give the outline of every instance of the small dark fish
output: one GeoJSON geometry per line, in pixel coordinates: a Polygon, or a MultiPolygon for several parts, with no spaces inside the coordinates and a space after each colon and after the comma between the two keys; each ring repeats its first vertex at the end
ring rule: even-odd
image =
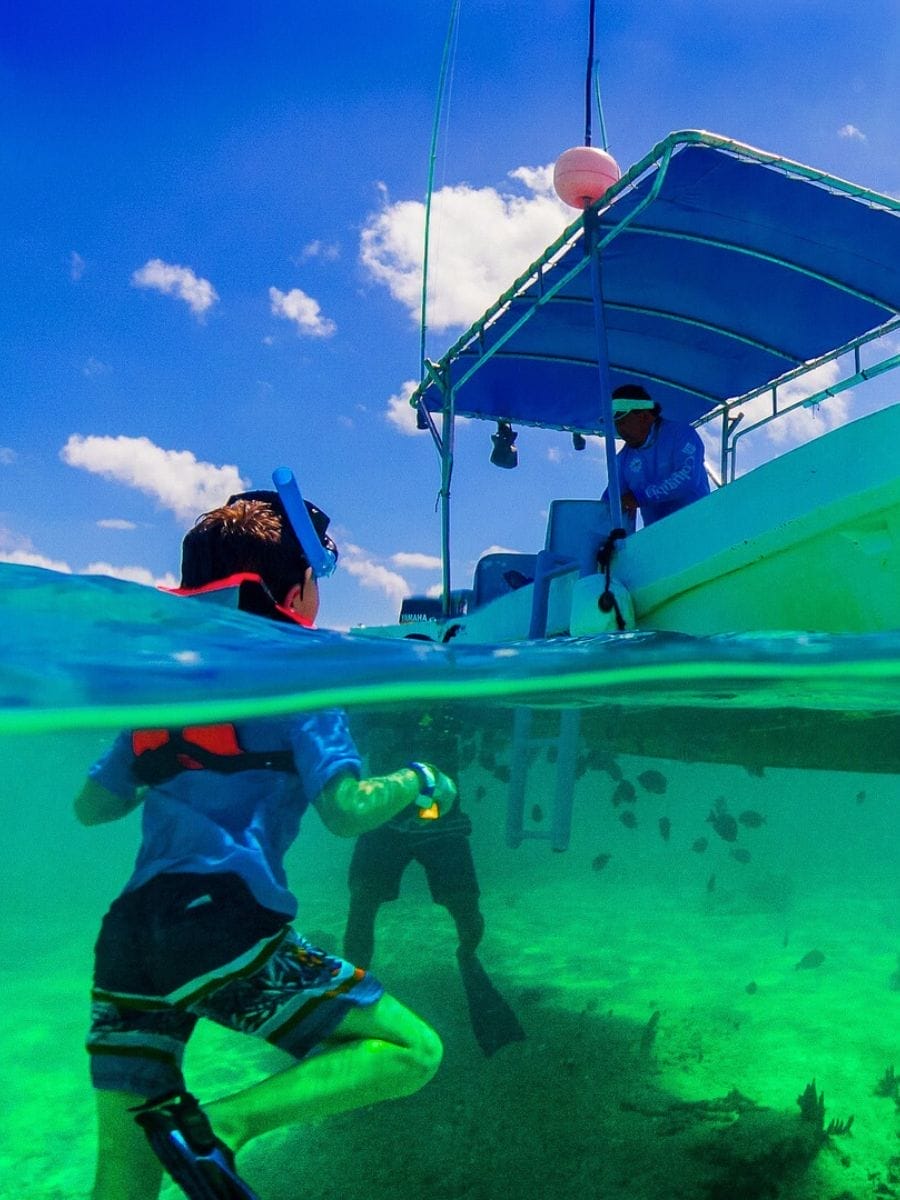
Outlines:
{"type": "Polygon", "coordinates": [[[760,778],[764,777],[764,766],[757,764],[745,764],[745,768],[750,776],[760,778]]]}
{"type": "Polygon", "coordinates": [[[758,989],[758,986],[755,981],[749,981],[745,988],[746,993],[751,994],[751,995],[756,993],[758,989]]]}
{"type": "Polygon", "coordinates": [[[599,746],[595,745],[588,748],[585,757],[585,764],[588,769],[606,772],[613,781],[617,782],[622,779],[622,772],[615,760],[607,751],[599,746]]]}
{"type": "Polygon", "coordinates": [[[474,799],[478,802],[484,799],[487,790],[484,785],[478,785],[475,791],[474,795],[474,799]]]}
{"type": "Polygon", "coordinates": [[[667,779],[662,773],[656,770],[647,770],[638,775],[638,782],[648,791],[654,794],[665,794],[667,786],[667,779]]]}
{"type": "Polygon", "coordinates": [[[661,817],[660,818],[658,823],[660,835],[664,841],[668,842],[670,838],[671,828],[671,823],[669,818],[665,816],[661,817]]]}
{"type": "Polygon", "coordinates": [[[603,870],[610,860],[611,855],[607,853],[598,854],[592,861],[591,866],[593,871],[598,872],[603,870]]]}
{"type": "Polygon", "coordinates": [[[714,808],[710,812],[706,821],[711,824],[716,833],[725,841],[732,842],[736,840],[738,831],[737,820],[726,811],[724,799],[720,797],[715,802],[714,808]]]}
{"type": "Polygon", "coordinates": [[[865,802],[866,798],[866,794],[865,790],[860,790],[856,795],[856,804],[860,805],[865,802]]]}
{"type": "Polygon", "coordinates": [[[531,818],[533,822],[538,823],[543,820],[543,808],[538,804],[534,804],[531,811],[531,818]]]}
{"type": "Polygon", "coordinates": [[[715,890],[716,882],[716,877],[714,873],[709,875],[706,885],[706,889],[707,893],[711,893],[715,890]]]}
{"type": "Polygon", "coordinates": [[[637,825],[637,819],[633,810],[627,809],[619,817],[620,821],[628,828],[635,828],[637,825]]]}
{"type": "Polygon", "coordinates": [[[825,955],[816,948],[803,956],[795,965],[795,970],[800,970],[813,969],[819,967],[825,960],[825,955]]]}
{"type": "Polygon", "coordinates": [[[617,785],[611,798],[612,805],[616,807],[623,803],[632,804],[636,802],[636,794],[634,786],[628,780],[622,779],[617,785]]]}
{"type": "Polygon", "coordinates": [[[738,815],[737,820],[743,825],[748,828],[758,828],[766,822],[766,817],[762,814],[754,810],[745,810],[738,815]]]}
{"type": "Polygon", "coordinates": [[[751,853],[746,849],[739,847],[735,847],[730,852],[730,856],[740,863],[749,863],[751,860],[751,853]]]}
{"type": "Polygon", "coordinates": [[[494,777],[500,782],[505,784],[509,782],[511,777],[511,771],[508,765],[499,765],[494,768],[494,777]]]}
{"type": "Polygon", "coordinates": [[[698,837],[692,844],[691,849],[697,853],[702,853],[707,849],[708,841],[705,837],[698,837]]]}

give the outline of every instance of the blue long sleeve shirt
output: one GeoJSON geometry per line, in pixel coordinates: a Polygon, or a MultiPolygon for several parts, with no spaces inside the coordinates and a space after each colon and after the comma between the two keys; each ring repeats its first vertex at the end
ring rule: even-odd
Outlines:
{"type": "Polygon", "coordinates": [[[617,470],[621,492],[631,491],[639,506],[644,525],[649,525],[710,493],[709,483],[704,464],[704,449],[700,437],[690,425],[659,417],[642,447],[633,448],[626,445],[617,455],[617,470]]]}

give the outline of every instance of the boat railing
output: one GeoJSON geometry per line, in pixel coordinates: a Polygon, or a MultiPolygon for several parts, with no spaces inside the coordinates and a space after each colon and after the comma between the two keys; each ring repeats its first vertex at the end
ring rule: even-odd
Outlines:
{"type": "Polygon", "coordinates": [[[737,451],[739,442],[746,436],[799,409],[814,407],[826,400],[900,366],[900,354],[894,353],[868,366],[863,366],[861,353],[864,347],[900,331],[900,316],[879,328],[786,373],[775,381],[727,402],[695,423],[696,429],[721,419],[723,423],[720,481],[710,472],[711,479],[719,486],[733,482],[737,474],[737,451]],[[849,355],[853,355],[853,368],[850,374],[789,403],[782,403],[781,396],[788,385],[794,385],[814,372],[849,355]],[[766,395],[770,395],[770,408],[766,415],[744,425],[744,414],[739,410],[766,395]]]}

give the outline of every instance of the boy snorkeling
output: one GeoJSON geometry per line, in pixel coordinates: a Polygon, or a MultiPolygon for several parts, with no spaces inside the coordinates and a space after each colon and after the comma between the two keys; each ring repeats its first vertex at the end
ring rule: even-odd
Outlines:
{"type": "MultiPolygon", "coordinates": [[[[104,918],[96,947],[91,1030],[87,1042],[98,1112],[98,1160],[92,1200],[157,1200],[164,1167],[191,1200],[255,1200],[255,1194],[237,1173],[234,1156],[248,1141],[270,1130],[414,1093],[433,1077],[443,1051],[437,1034],[366,971],[313,945],[292,929],[298,906],[285,878],[283,860],[308,806],[315,807],[329,831],[352,837],[378,826],[412,803],[446,812],[457,798],[455,782],[436,768],[418,761],[384,776],[361,779],[361,761],[341,711],[331,710],[210,726],[124,732],[93,768],[75,803],[76,817],[87,826],[117,819],[142,804],[142,838],[134,872],[104,918]],[[280,1073],[202,1106],[186,1088],[181,1066],[186,1045],[200,1017],[267,1040],[297,1060],[280,1073]]],[[[318,586],[306,552],[276,491],[233,495],[225,506],[203,515],[183,539],[182,592],[236,587],[241,609],[284,622],[311,626],[319,608],[318,586]]],[[[306,504],[317,539],[336,558],[324,512],[306,504]]]]}

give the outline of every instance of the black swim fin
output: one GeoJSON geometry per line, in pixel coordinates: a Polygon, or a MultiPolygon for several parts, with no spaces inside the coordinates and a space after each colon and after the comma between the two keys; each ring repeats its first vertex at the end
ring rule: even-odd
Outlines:
{"type": "Polygon", "coordinates": [[[473,1032],[479,1046],[485,1055],[489,1057],[504,1046],[513,1042],[525,1040],[525,1032],[512,1009],[493,984],[476,954],[457,950],[457,959],[464,988],[473,1032]]]}
{"type": "Polygon", "coordinates": [[[194,1096],[186,1091],[165,1095],[133,1109],[136,1121],[143,1129],[152,1148],[168,1173],[190,1200],[259,1200],[256,1194],[238,1177],[232,1151],[215,1136],[208,1119],[194,1096]]]}

